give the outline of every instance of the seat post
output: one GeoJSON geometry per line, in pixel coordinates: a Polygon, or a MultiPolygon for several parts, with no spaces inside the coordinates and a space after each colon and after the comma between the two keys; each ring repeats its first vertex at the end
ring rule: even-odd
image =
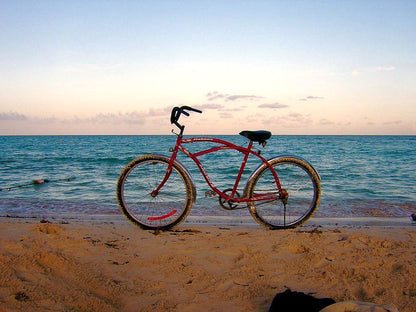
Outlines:
{"type": "Polygon", "coordinates": [[[233,187],[231,195],[231,198],[232,200],[237,192],[237,189],[246,165],[253,143],[253,142],[251,139],[250,141],[247,148],[249,152],[244,152],[244,158],[241,164],[241,166],[237,177],[235,181],[234,187],[233,187]]]}
{"type": "Polygon", "coordinates": [[[254,141],[250,140],[247,148],[250,152],[251,151],[253,143],[253,142],[254,141]]]}

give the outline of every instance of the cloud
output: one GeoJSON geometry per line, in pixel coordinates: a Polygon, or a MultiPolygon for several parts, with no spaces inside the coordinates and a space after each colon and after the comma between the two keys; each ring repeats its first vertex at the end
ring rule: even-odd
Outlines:
{"type": "Polygon", "coordinates": [[[234,101],[243,99],[252,100],[256,100],[261,99],[264,97],[253,95],[228,95],[225,100],[228,101],[234,101]]]}
{"type": "Polygon", "coordinates": [[[218,99],[222,99],[227,95],[221,94],[217,93],[219,92],[213,91],[215,92],[210,92],[206,94],[206,96],[209,101],[213,101],[218,99]]]}
{"type": "Polygon", "coordinates": [[[299,99],[301,101],[317,100],[325,99],[323,98],[325,97],[315,96],[307,96],[307,97],[299,99]]]}
{"type": "Polygon", "coordinates": [[[360,74],[366,73],[383,72],[390,72],[396,70],[396,67],[394,66],[380,66],[373,68],[355,69],[351,72],[352,77],[353,76],[356,76],[360,74]]]}
{"type": "Polygon", "coordinates": [[[83,117],[75,116],[68,118],[60,118],[52,116],[36,117],[27,117],[27,116],[16,112],[4,113],[0,113],[0,120],[10,120],[14,121],[19,120],[25,121],[34,124],[53,124],[57,123],[68,124],[110,124],[114,125],[133,124],[137,125],[144,124],[149,119],[154,119],[162,116],[166,118],[166,124],[168,121],[168,114],[166,113],[166,109],[150,109],[146,112],[132,111],[133,112],[105,113],[101,112],[89,117],[83,117]]]}
{"type": "Polygon", "coordinates": [[[255,100],[262,99],[265,97],[253,95],[237,95],[223,94],[219,93],[216,91],[213,92],[210,92],[206,94],[207,99],[210,101],[219,100],[223,100],[227,102],[230,101],[244,100],[248,100],[252,101],[255,100]]]}
{"type": "Polygon", "coordinates": [[[0,113],[0,120],[11,120],[15,121],[20,120],[27,120],[28,118],[23,114],[22,114],[15,112],[7,112],[9,113],[2,112],[4,113],[0,113]]]}
{"type": "Polygon", "coordinates": [[[267,108],[278,109],[285,108],[289,107],[289,106],[285,104],[281,104],[277,102],[275,103],[267,103],[261,104],[257,107],[262,108],[267,108]]]}
{"type": "MultiPolygon", "coordinates": [[[[101,123],[108,124],[106,123],[120,124],[124,123],[131,124],[140,124],[144,123],[145,119],[145,114],[135,111],[127,113],[121,113],[115,114],[111,113],[103,114],[102,113],[98,114],[91,119],[92,122],[101,123]]],[[[154,113],[151,109],[148,114],[148,116],[152,116],[153,112],[154,113]]]]}
{"type": "Polygon", "coordinates": [[[62,122],[62,119],[59,119],[53,116],[49,117],[43,117],[39,118],[39,117],[32,118],[28,118],[28,121],[32,122],[39,125],[45,125],[52,124],[58,122],[62,122]]]}
{"type": "Polygon", "coordinates": [[[380,67],[382,66],[378,67],[375,69],[377,72],[390,71],[394,71],[396,68],[394,66],[380,67]]]}
{"type": "Polygon", "coordinates": [[[225,108],[221,109],[221,111],[227,111],[231,112],[244,111],[246,108],[246,106],[242,105],[244,106],[237,107],[225,108]]]}
{"type": "Polygon", "coordinates": [[[335,123],[325,118],[322,119],[320,119],[319,124],[322,125],[326,126],[327,125],[332,125],[335,123]]]}
{"type": "Polygon", "coordinates": [[[230,119],[235,118],[235,115],[228,112],[223,112],[220,116],[220,118],[225,119],[230,119]]]}
{"type": "Polygon", "coordinates": [[[383,125],[398,125],[402,124],[402,121],[400,120],[394,120],[396,121],[392,121],[384,122],[383,125]]]}
{"type": "Polygon", "coordinates": [[[169,106],[161,109],[152,109],[154,108],[149,109],[148,115],[151,116],[155,117],[162,116],[170,116],[170,114],[172,109],[173,108],[169,106]]]}
{"type": "Polygon", "coordinates": [[[204,104],[198,107],[198,108],[202,110],[206,109],[221,110],[224,108],[224,105],[219,104],[207,103],[208,104],[204,104]]]}
{"type": "Polygon", "coordinates": [[[292,112],[294,113],[288,113],[290,114],[286,115],[286,118],[291,121],[297,121],[302,122],[308,119],[303,115],[304,114],[298,113],[292,112]]]}
{"type": "Polygon", "coordinates": [[[123,113],[99,113],[91,117],[81,118],[77,116],[67,119],[61,119],[56,121],[66,124],[98,124],[121,125],[126,124],[133,125],[137,125],[144,124],[147,118],[158,116],[154,114],[154,111],[150,110],[147,113],[135,111],[123,113]]]}
{"type": "Polygon", "coordinates": [[[110,124],[123,125],[121,124],[137,125],[144,124],[149,119],[155,120],[158,118],[162,117],[166,119],[166,123],[168,123],[171,110],[171,106],[159,109],[150,108],[148,111],[133,111],[129,112],[107,113],[99,113],[91,117],[79,118],[76,116],[70,119],[65,119],[64,122],[67,123],[91,123],[106,124],[110,124]]]}
{"type": "Polygon", "coordinates": [[[298,127],[302,127],[305,125],[309,125],[314,122],[313,121],[309,116],[310,115],[306,115],[299,113],[294,112],[281,116],[275,117],[277,116],[270,116],[265,119],[263,119],[263,123],[266,125],[271,125],[273,126],[277,124],[280,126],[285,127],[290,127],[294,128],[298,127]]]}

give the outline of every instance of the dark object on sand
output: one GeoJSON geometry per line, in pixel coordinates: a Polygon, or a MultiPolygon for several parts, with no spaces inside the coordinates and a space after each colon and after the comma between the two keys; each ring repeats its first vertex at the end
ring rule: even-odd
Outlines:
{"type": "Polygon", "coordinates": [[[416,222],[416,213],[412,213],[414,214],[411,214],[412,221],[416,222]]]}
{"type": "Polygon", "coordinates": [[[328,298],[316,298],[310,295],[300,292],[292,291],[288,289],[281,293],[276,294],[270,307],[269,312],[292,312],[296,311],[309,312],[318,312],[322,309],[332,304],[336,303],[334,299],[328,298]]]}

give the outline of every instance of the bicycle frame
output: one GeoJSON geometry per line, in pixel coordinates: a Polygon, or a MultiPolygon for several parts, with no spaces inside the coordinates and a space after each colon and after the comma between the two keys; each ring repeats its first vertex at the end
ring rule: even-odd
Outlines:
{"type": "Polygon", "coordinates": [[[321,196],[321,185],[318,173],[306,160],[292,155],[280,155],[266,160],[253,143],[259,143],[264,147],[271,135],[271,131],[261,130],[253,131],[245,130],[240,132],[249,142],[240,146],[218,138],[210,137],[182,137],[185,126],[178,122],[181,116],[190,116],[190,112],[202,113],[202,111],[188,106],[172,108],[170,119],[171,124],[179,128],[179,133],[172,131],[177,136],[175,146],[169,150],[172,154],[167,156],[153,153],[141,156],[129,162],[122,170],[117,181],[116,191],[117,201],[122,213],[131,221],[145,230],[167,230],[179,224],[186,219],[197,197],[195,184],[189,171],[178,158],[189,157],[196,165],[210,188],[204,195],[218,197],[219,207],[229,211],[246,207],[256,222],[269,229],[282,229],[293,228],[306,222],[318,208],[321,196]],[[255,161],[258,165],[250,174],[245,170],[251,168],[255,161]],[[240,185],[244,175],[245,185],[240,185]],[[200,143],[195,146],[185,144],[200,143]],[[184,156],[179,157],[178,154],[183,152],[184,156]],[[202,163],[207,166],[207,173],[202,163]],[[217,186],[212,182],[218,182],[217,186]]]}
{"type": "Polygon", "coordinates": [[[180,151],[193,160],[199,169],[205,180],[211,189],[219,196],[228,202],[238,203],[245,202],[260,201],[281,199],[288,195],[286,193],[282,188],[278,176],[274,169],[265,158],[258,153],[252,150],[253,141],[250,141],[247,148],[216,138],[203,138],[205,137],[184,139],[181,134],[179,134],[172,154],[168,168],[163,180],[157,188],[150,194],[155,197],[168,179],[171,173],[173,164],[176,160],[178,151],[180,151]],[[212,182],[198,158],[200,156],[226,149],[235,150],[245,155],[241,165],[233,187],[230,196],[219,190],[212,182]],[[251,154],[255,156],[268,166],[274,176],[275,182],[279,192],[275,192],[262,194],[256,194],[253,198],[244,197],[235,197],[237,190],[239,184],[249,156],[251,154]],[[194,143],[196,142],[208,142],[221,144],[221,145],[206,149],[198,152],[192,153],[182,146],[182,144],[194,143]]]}

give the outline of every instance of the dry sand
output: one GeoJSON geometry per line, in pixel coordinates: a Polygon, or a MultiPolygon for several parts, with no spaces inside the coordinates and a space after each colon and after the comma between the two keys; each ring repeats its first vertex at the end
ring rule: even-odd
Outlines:
{"type": "Polygon", "coordinates": [[[274,231],[242,226],[219,227],[202,225],[181,225],[174,231],[157,233],[142,230],[127,222],[71,221],[67,224],[55,223],[41,223],[37,220],[0,218],[0,311],[259,311],[267,311],[275,294],[288,288],[312,294],[317,297],[332,297],[337,301],[356,300],[396,306],[402,312],[416,311],[416,227],[302,227],[294,230],[274,231]]]}

